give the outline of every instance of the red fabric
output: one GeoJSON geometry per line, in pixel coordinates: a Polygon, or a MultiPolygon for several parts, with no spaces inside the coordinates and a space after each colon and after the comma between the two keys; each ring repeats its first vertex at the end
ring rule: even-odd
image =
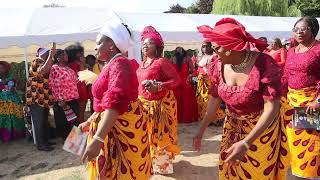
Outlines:
{"type": "MultiPolygon", "coordinates": [[[[90,95],[87,89],[87,87],[85,83],[80,81],[78,81],[77,85],[79,96],[79,101],[87,101],[85,100],[89,99],[90,95]]],[[[69,63],[68,67],[69,66],[76,74],[78,78],[78,72],[81,71],[81,65],[79,61],[76,61],[69,63]]]]}
{"type": "Polygon", "coordinates": [[[145,27],[141,35],[141,40],[143,43],[145,39],[149,38],[154,40],[157,47],[164,48],[164,43],[162,38],[159,32],[157,32],[155,28],[151,26],[146,26],[148,27],[145,27]]]}
{"type": "Polygon", "coordinates": [[[320,42],[312,47],[309,51],[302,53],[295,53],[295,48],[289,48],[287,56],[287,60],[284,67],[284,74],[282,78],[282,82],[283,86],[284,94],[287,92],[288,86],[293,89],[300,89],[313,86],[317,86],[318,94],[320,91],[320,54],[320,42]]]}
{"type": "Polygon", "coordinates": [[[11,68],[11,64],[7,63],[9,62],[4,61],[0,61],[0,64],[4,66],[5,66],[7,74],[9,72],[11,68]]]}
{"type": "Polygon", "coordinates": [[[226,84],[222,76],[222,66],[221,62],[215,63],[211,63],[209,71],[209,77],[212,82],[212,86],[210,89],[210,94],[215,97],[220,97],[226,104],[229,110],[238,114],[243,115],[247,115],[253,113],[257,113],[263,110],[264,106],[264,100],[273,100],[279,98],[281,93],[281,71],[279,67],[273,59],[268,55],[261,53],[258,57],[250,73],[247,81],[244,86],[231,86],[226,84]]]}
{"type": "Polygon", "coordinates": [[[167,59],[163,58],[158,58],[160,59],[155,59],[151,65],[145,68],[142,67],[143,64],[140,64],[140,66],[137,71],[137,75],[139,83],[139,95],[148,100],[158,100],[164,97],[166,94],[168,90],[173,90],[179,85],[180,81],[179,77],[175,69],[171,63],[167,59]],[[142,82],[146,80],[156,80],[162,82],[163,88],[164,90],[159,92],[153,93],[148,92],[144,86],[143,87],[142,82]]]}
{"type": "Polygon", "coordinates": [[[197,101],[195,95],[195,91],[192,86],[189,77],[189,64],[187,63],[183,63],[181,69],[178,69],[178,65],[174,65],[175,68],[178,73],[179,76],[181,81],[180,85],[174,90],[174,92],[177,102],[177,112],[178,122],[181,123],[188,123],[195,122],[198,120],[197,101]]]}
{"type": "Polygon", "coordinates": [[[251,34],[247,33],[244,26],[240,23],[234,19],[230,18],[224,18],[219,21],[216,24],[214,28],[209,27],[211,26],[206,25],[200,26],[198,27],[198,31],[202,34],[205,39],[214,42],[228,50],[232,50],[241,51],[246,49],[250,49],[257,48],[261,53],[265,50],[268,45],[264,41],[257,39],[254,38],[251,34]]]}
{"type": "Polygon", "coordinates": [[[92,93],[94,98],[93,103],[94,101],[94,108],[95,112],[101,112],[107,109],[115,109],[121,114],[128,111],[128,106],[131,101],[135,101],[137,99],[138,91],[138,83],[136,74],[131,66],[130,61],[126,58],[121,56],[116,58],[110,63],[104,67],[92,87],[92,93]]]}
{"type": "Polygon", "coordinates": [[[79,98],[79,96],[77,88],[77,77],[75,73],[71,68],[67,67],[61,67],[57,65],[53,65],[50,71],[49,80],[49,86],[52,92],[53,98],[56,101],[61,101],[61,100],[65,101],[69,101],[74,100],[79,98]]]}
{"type": "Polygon", "coordinates": [[[279,49],[275,51],[269,51],[268,53],[278,64],[281,63],[281,52],[286,53],[284,54],[286,58],[287,50],[284,48],[280,48],[282,49],[279,49]]]}
{"type": "Polygon", "coordinates": [[[134,59],[131,59],[130,62],[132,67],[134,71],[135,73],[139,67],[139,66],[138,62],[134,59]]]}

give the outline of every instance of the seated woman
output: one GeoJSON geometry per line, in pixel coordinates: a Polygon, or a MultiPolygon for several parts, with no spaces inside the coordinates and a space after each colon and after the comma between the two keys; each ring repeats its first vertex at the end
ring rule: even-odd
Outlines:
{"type": "Polygon", "coordinates": [[[22,102],[15,89],[16,85],[16,82],[12,75],[9,72],[11,68],[10,64],[4,61],[0,61],[0,118],[0,139],[3,141],[10,141],[8,140],[24,137],[25,133],[25,124],[23,116],[23,107],[22,102]]]}

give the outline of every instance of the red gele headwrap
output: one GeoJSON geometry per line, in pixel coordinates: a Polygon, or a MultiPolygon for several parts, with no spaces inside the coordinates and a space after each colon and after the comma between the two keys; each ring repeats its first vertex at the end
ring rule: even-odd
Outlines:
{"type": "Polygon", "coordinates": [[[145,27],[141,35],[141,42],[143,43],[145,39],[149,38],[154,40],[155,43],[157,47],[162,48],[164,48],[164,43],[160,34],[159,35],[159,31],[158,33],[155,28],[151,26],[146,26],[148,27],[145,27]]]}
{"type": "Polygon", "coordinates": [[[232,18],[224,18],[222,19],[216,23],[214,28],[210,28],[212,27],[206,25],[200,26],[198,27],[198,31],[202,34],[206,41],[208,40],[212,42],[214,42],[220,46],[221,46],[228,50],[232,50],[241,51],[247,49],[257,48],[261,52],[266,49],[267,45],[268,46],[265,42],[255,38],[245,30],[245,27],[239,22],[232,18]]]}

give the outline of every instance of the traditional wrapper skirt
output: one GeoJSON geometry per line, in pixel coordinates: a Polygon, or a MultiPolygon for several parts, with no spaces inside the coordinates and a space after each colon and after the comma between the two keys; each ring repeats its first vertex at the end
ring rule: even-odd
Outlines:
{"type": "MultiPolygon", "coordinates": [[[[112,129],[106,138],[104,144],[98,157],[93,161],[88,162],[89,176],[90,180],[101,179],[108,179],[112,180],[116,179],[123,180],[145,180],[149,179],[152,173],[151,161],[147,129],[147,124],[146,119],[143,118],[139,102],[130,103],[128,112],[121,114],[112,129]]],[[[104,113],[96,113],[91,124],[87,143],[91,142],[96,131],[100,120],[104,113]]]]}
{"type": "Polygon", "coordinates": [[[253,114],[249,115],[239,116],[235,113],[231,113],[227,111],[221,144],[220,154],[219,171],[219,179],[222,180],[228,179],[237,180],[245,180],[249,179],[258,180],[263,180],[286,179],[286,177],[280,177],[278,169],[278,162],[280,150],[280,127],[279,114],[270,125],[252,144],[242,160],[240,160],[238,164],[232,166],[226,163],[225,162],[228,154],[224,152],[233,145],[233,144],[242,140],[250,133],[257,123],[260,117],[261,113],[253,114]]]}
{"type": "MultiPolygon", "coordinates": [[[[196,95],[198,107],[199,120],[203,120],[204,117],[207,109],[207,105],[210,97],[209,90],[211,83],[207,75],[199,74],[198,77],[198,81],[196,95]]],[[[225,116],[225,112],[220,108],[219,107],[216,113],[216,119],[223,119],[225,116]]]]}
{"type": "Polygon", "coordinates": [[[143,98],[139,96],[143,110],[143,116],[148,123],[148,137],[150,145],[150,150],[153,163],[153,169],[154,173],[164,174],[168,174],[173,173],[172,161],[174,158],[174,156],[180,153],[180,149],[177,145],[177,107],[175,98],[173,92],[169,91],[161,100],[156,100],[150,101],[143,98]]]}
{"type": "Polygon", "coordinates": [[[291,163],[292,173],[296,176],[304,178],[309,178],[311,179],[320,178],[320,132],[316,130],[308,129],[294,129],[292,125],[292,116],[294,107],[303,107],[307,106],[310,102],[314,101],[316,94],[316,87],[311,87],[309,88],[304,88],[300,90],[296,90],[289,88],[287,96],[287,102],[282,104],[285,109],[283,113],[287,116],[288,124],[286,130],[289,146],[291,158],[291,163]]]}

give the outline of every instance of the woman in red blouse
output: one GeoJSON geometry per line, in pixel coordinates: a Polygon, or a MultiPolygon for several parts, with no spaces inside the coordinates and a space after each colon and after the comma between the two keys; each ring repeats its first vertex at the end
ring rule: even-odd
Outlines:
{"type": "Polygon", "coordinates": [[[278,117],[280,92],[280,70],[271,57],[263,53],[253,51],[249,51],[250,47],[255,47],[261,51],[268,45],[264,42],[254,38],[246,32],[244,26],[232,18],[225,18],[216,23],[215,27],[203,26],[198,27],[199,32],[203,34],[204,38],[213,42],[213,48],[218,56],[218,62],[212,65],[208,70],[210,79],[212,83],[210,94],[214,97],[209,100],[206,114],[198,133],[194,139],[194,146],[196,150],[200,150],[202,137],[204,132],[222,100],[226,103],[227,109],[221,144],[219,170],[219,179],[284,179],[285,179],[285,172],[281,178],[279,172],[283,172],[278,168],[281,162],[279,158],[280,138],[280,122],[278,117]]]}
{"type": "MultiPolygon", "coordinates": [[[[305,108],[308,113],[311,111],[319,110],[320,106],[320,43],[315,38],[319,30],[319,25],[316,18],[307,17],[303,17],[296,22],[293,29],[294,37],[299,44],[295,47],[289,49],[286,63],[284,67],[284,74],[282,79],[282,83],[284,87],[284,93],[283,93],[281,113],[283,117],[283,120],[286,125],[286,130],[291,158],[291,164],[292,174],[296,176],[295,179],[320,179],[320,132],[314,127],[313,129],[309,127],[295,127],[295,123],[292,122],[292,113],[294,108],[300,107],[305,108]]],[[[311,118],[307,120],[311,123],[311,118]]]]}
{"type": "Polygon", "coordinates": [[[98,179],[118,179],[133,180],[135,179],[148,180],[151,174],[151,158],[149,154],[149,147],[147,129],[147,123],[143,117],[137,100],[138,94],[138,80],[129,60],[121,54],[126,52],[129,48],[130,44],[130,32],[125,26],[117,21],[109,20],[102,29],[96,40],[97,59],[106,62],[104,67],[92,86],[92,92],[94,100],[94,109],[95,113],[85,122],[78,126],[84,131],[90,125],[89,134],[86,149],[82,157],[82,161],[88,161],[89,179],[93,180],[98,179]]]}
{"type": "Polygon", "coordinates": [[[58,49],[54,57],[55,64],[51,67],[49,78],[49,86],[52,92],[53,98],[55,103],[53,107],[54,113],[54,117],[56,125],[57,134],[65,139],[66,139],[72,128],[72,122],[68,122],[67,117],[64,110],[71,108],[77,117],[79,117],[79,106],[77,100],[79,96],[77,88],[77,76],[73,70],[68,67],[68,57],[64,50],[58,49]]]}
{"type": "Polygon", "coordinates": [[[275,38],[275,40],[274,38],[271,44],[271,48],[269,52],[268,53],[277,63],[280,67],[283,67],[285,63],[287,54],[287,50],[283,47],[280,39],[279,38],[275,38]]]}
{"type": "Polygon", "coordinates": [[[177,145],[177,108],[176,101],[172,90],[178,86],[180,82],[178,74],[170,62],[170,61],[162,57],[162,55],[164,44],[160,34],[151,26],[146,26],[141,36],[142,45],[143,61],[137,71],[137,73],[139,84],[139,98],[143,104],[144,114],[144,118],[146,118],[148,122],[148,134],[151,147],[151,156],[153,159],[153,169],[155,173],[166,173],[164,174],[172,173],[172,158],[181,151],[177,145]]]}

